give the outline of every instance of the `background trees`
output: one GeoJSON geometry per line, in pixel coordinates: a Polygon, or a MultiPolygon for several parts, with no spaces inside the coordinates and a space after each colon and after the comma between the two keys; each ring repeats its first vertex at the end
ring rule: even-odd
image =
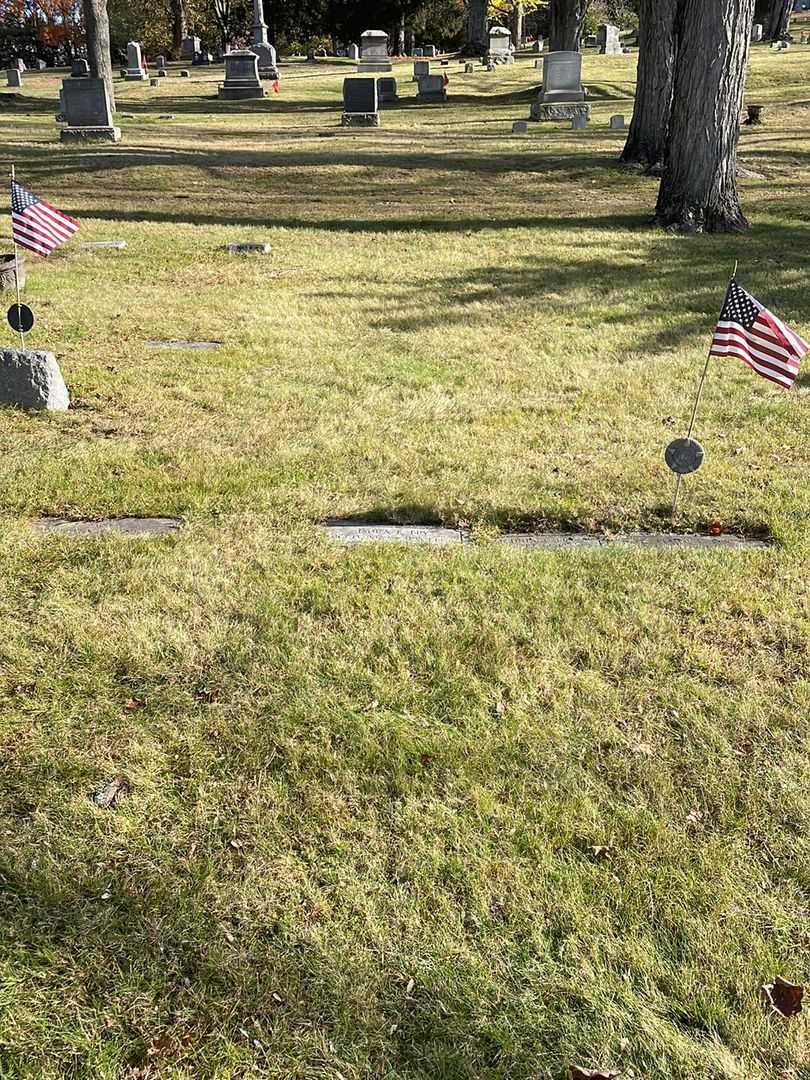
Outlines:
{"type": "Polygon", "coordinates": [[[672,100],[675,62],[677,0],[639,0],[639,56],[636,93],[633,116],[627,140],[621,160],[628,164],[640,164],[651,170],[660,169],[663,164],[672,100]]]}

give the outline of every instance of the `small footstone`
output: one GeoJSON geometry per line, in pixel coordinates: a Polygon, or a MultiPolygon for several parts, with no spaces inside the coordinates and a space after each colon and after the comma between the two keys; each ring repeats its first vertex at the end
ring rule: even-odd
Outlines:
{"type": "Polygon", "coordinates": [[[141,518],[129,517],[113,518],[96,521],[80,521],[54,517],[47,517],[31,522],[32,528],[38,531],[83,538],[95,538],[111,534],[129,537],[158,537],[178,531],[182,526],[181,520],[176,518],[141,518]]]}
{"type": "Polygon", "coordinates": [[[218,349],[222,346],[222,342],[218,341],[202,341],[170,340],[162,341],[157,340],[145,342],[146,346],[151,348],[180,349],[213,350],[218,349]]]}
{"type": "Polygon", "coordinates": [[[623,115],[616,114],[610,118],[610,128],[616,130],[622,130],[625,126],[625,119],[623,115]]]}
{"type": "Polygon", "coordinates": [[[54,354],[50,352],[15,349],[3,349],[0,353],[0,406],[16,407],[29,410],[66,411],[69,407],[69,394],[54,354]]]}
{"type": "Polygon", "coordinates": [[[126,247],[126,241],[120,240],[88,242],[81,244],[81,248],[90,250],[95,249],[102,249],[121,250],[126,247]]]}
{"type": "Polygon", "coordinates": [[[512,134],[528,134],[528,123],[525,121],[514,121],[512,127],[512,134]]]}
{"type": "Polygon", "coordinates": [[[230,255],[257,253],[260,254],[267,254],[271,252],[272,248],[270,244],[266,242],[231,242],[226,245],[226,249],[230,255]]]}
{"type": "Polygon", "coordinates": [[[182,78],[190,78],[190,72],[187,70],[181,70],[179,73],[179,77],[182,78]]]}
{"type": "Polygon", "coordinates": [[[769,548],[768,542],[725,534],[718,536],[695,534],[665,533],[631,533],[600,536],[554,532],[529,534],[504,534],[496,539],[497,544],[525,550],[537,550],[598,549],[618,545],[629,545],[652,548],[693,548],[711,550],[734,548],[769,548]]]}
{"type": "Polygon", "coordinates": [[[457,529],[449,529],[436,526],[409,526],[382,524],[361,524],[343,521],[333,521],[323,525],[329,538],[345,546],[354,546],[362,544],[400,544],[440,546],[468,543],[469,537],[465,531],[457,529]]]}

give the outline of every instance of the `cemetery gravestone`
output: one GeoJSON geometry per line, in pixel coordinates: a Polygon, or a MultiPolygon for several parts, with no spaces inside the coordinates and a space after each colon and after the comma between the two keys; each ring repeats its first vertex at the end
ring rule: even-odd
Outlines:
{"type": "Polygon", "coordinates": [[[87,78],[90,74],[90,70],[88,61],[84,59],[77,59],[72,64],[70,76],[72,78],[87,78]]]}
{"type": "Polygon", "coordinates": [[[381,78],[377,80],[378,86],[378,98],[379,104],[389,104],[397,102],[398,98],[397,89],[397,83],[395,78],[381,78]]]}
{"type": "Polygon", "coordinates": [[[155,68],[157,69],[158,73],[166,69],[166,59],[164,55],[160,54],[155,57],[155,68]]]}
{"type": "Polygon", "coordinates": [[[511,32],[504,26],[493,26],[489,32],[489,41],[487,58],[490,63],[503,64],[513,63],[514,59],[511,49],[511,32]]]}
{"type": "Polygon", "coordinates": [[[64,143],[97,141],[102,142],[119,142],[121,137],[121,130],[113,125],[112,114],[106,85],[103,79],[84,77],[79,79],[71,78],[63,80],[60,98],[62,109],[62,114],[67,125],[60,133],[60,141],[64,143]]]}
{"type": "Polygon", "coordinates": [[[347,54],[349,59],[355,62],[359,61],[360,53],[359,46],[355,44],[349,45],[347,54]]]}
{"type": "Polygon", "coordinates": [[[597,36],[600,54],[607,55],[612,55],[621,54],[622,50],[619,27],[609,24],[600,25],[597,36]]]}
{"type": "Polygon", "coordinates": [[[423,56],[430,58],[436,58],[438,54],[438,51],[436,47],[432,45],[424,46],[423,51],[423,56]]]}
{"type": "Polygon", "coordinates": [[[430,62],[425,60],[419,60],[414,62],[413,67],[413,81],[418,81],[419,78],[430,74],[430,62]]]}
{"type": "Polygon", "coordinates": [[[267,95],[260,81],[258,67],[259,58],[255,52],[246,49],[231,51],[225,55],[225,81],[220,85],[217,96],[221,100],[242,100],[262,98],[267,95]]]}
{"type": "Polygon", "coordinates": [[[373,78],[351,78],[344,80],[343,87],[344,109],[341,122],[343,126],[379,126],[379,112],[377,80],[373,78]]]}
{"type": "Polygon", "coordinates": [[[596,48],[598,45],[598,39],[596,34],[591,34],[586,36],[584,43],[585,47],[590,48],[596,48]]]}
{"type": "Polygon", "coordinates": [[[581,80],[582,56],[580,52],[566,51],[557,51],[545,55],[543,62],[543,85],[537,101],[532,105],[530,118],[536,120],[567,120],[579,116],[590,117],[590,107],[585,101],[585,95],[581,80]]]}
{"type": "Polygon", "coordinates": [[[758,43],[762,42],[764,33],[764,28],[762,24],[755,23],[752,28],[751,41],[753,43],[758,43]]]}
{"type": "Polygon", "coordinates": [[[623,130],[625,126],[625,119],[623,115],[617,115],[610,117],[610,127],[614,130],[623,130]]]}
{"type": "Polygon", "coordinates": [[[416,99],[418,103],[442,103],[446,102],[447,94],[443,76],[439,75],[429,75],[418,78],[418,91],[416,99]]]}
{"type": "Polygon", "coordinates": [[[543,67],[543,60],[541,59],[539,60],[535,60],[534,64],[535,70],[541,70],[543,67]]]}
{"type": "Polygon", "coordinates": [[[512,127],[512,134],[528,134],[528,123],[525,121],[514,121],[512,127]]]}
{"type": "Polygon", "coordinates": [[[193,36],[188,36],[182,39],[181,48],[181,58],[185,60],[189,60],[193,61],[195,57],[201,50],[201,42],[199,37],[193,36]]]}
{"type": "Polygon", "coordinates": [[[37,58],[34,62],[35,67],[40,71],[43,71],[47,69],[47,64],[45,60],[37,58]]]}
{"type": "Polygon", "coordinates": [[[0,351],[0,405],[32,410],[66,411],[69,406],[69,395],[54,354],[46,351],[33,351],[9,348],[0,351]]]}
{"type": "Polygon", "coordinates": [[[277,55],[275,47],[267,42],[252,45],[252,50],[256,53],[259,59],[258,67],[260,78],[272,80],[274,81],[280,78],[277,63],[277,55]]]}
{"type": "Polygon", "coordinates": [[[22,86],[22,74],[17,67],[7,69],[7,86],[18,88],[22,86]]]}
{"type": "Polygon", "coordinates": [[[129,42],[127,45],[127,69],[124,77],[126,81],[145,81],[147,78],[147,74],[143,67],[141,45],[136,42],[129,42]]]}
{"type": "Polygon", "coordinates": [[[577,113],[572,118],[572,129],[577,130],[583,130],[587,128],[589,116],[581,113],[577,113]]]}
{"type": "Polygon", "coordinates": [[[383,73],[392,71],[392,65],[388,56],[388,35],[384,31],[376,30],[370,30],[364,32],[361,36],[360,60],[358,68],[358,74],[374,73],[379,72],[383,73]]]}
{"type": "Polygon", "coordinates": [[[542,53],[544,50],[544,40],[542,37],[538,37],[534,44],[534,52],[538,53],[542,53]]]}
{"type": "Polygon", "coordinates": [[[470,74],[474,73],[474,64],[467,62],[464,66],[464,74],[470,74]]]}
{"type": "Polygon", "coordinates": [[[413,53],[414,58],[421,58],[424,56],[424,52],[423,48],[414,48],[413,53]]]}

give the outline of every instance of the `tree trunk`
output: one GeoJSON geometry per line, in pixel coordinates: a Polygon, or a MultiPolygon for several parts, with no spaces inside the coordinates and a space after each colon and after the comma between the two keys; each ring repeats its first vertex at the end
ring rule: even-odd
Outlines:
{"type": "Polygon", "coordinates": [[[514,45],[516,50],[520,48],[523,36],[524,11],[522,0],[514,0],[514,5],[510,14],[510,28],[514,45]]]}
{"type": "Polygon", "coordinates": [[[395,55],[400,56],[406,55],[406,45],[405,41],[406,29],[405,13],[402,10],[396,29],[396,46],[395,55]]]}
{"type": "Polygon", "coordinates": [[[550,51],[579,51],[580,41],[583,21],[591,0],[550,0],[550,51]]]}
{"type": "Polygon", "coordinates": [[[464,53],[483,56],[488,50],[488,28],[487,11],[488,5],[487,0],[467,0],[466,39],[464,53]]]}
{"type": "Polygon", "coordinates": [[[639,0],[639,55],[636,92],[633,116],[621,161],[627,164],[641,164],[651,170],[656,170],[663,165],[672,99],[675,58],[675,23],[678,0],[639,0]]]}
{"type": "Polygon", "coordinates": [[[666,150],[666,166],[659,192],[656,219],[661,226],[686,232],[739,232],[749,227],[740,207],[736,178],[737,147],[754,0],[679,0],[676,29],[677,41],[673,101],[666,150]]]}
{"type": "Polygon", "coordinates": [[[106,0],[82,0],[87,44],[88,61],[91,77],[103,79],[107,88],[111,110],[115,112],[115,98],[110,47],[110,34],[106,0]]]}
{"type": "Polygon", "coordinates": [[[172,47],[171,52],[172,57],[176,59],[180,57],[182,49],[182,42],[187,33],[185,5],[184,0],[171,0],[172,47]]]}
{"type": "Polygon", "coordinates": [[[771,8],[764,34],[764,39],[774,41],[781,40],[788,34],[791,16],[793,9],[793,0],[772,0],[771,8]]]}

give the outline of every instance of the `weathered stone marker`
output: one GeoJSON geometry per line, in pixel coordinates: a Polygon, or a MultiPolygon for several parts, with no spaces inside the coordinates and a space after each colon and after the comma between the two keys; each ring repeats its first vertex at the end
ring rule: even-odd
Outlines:
{"type": "Polygon", "coordinates": [[[612,55],[621,54],[622,50],[619,27],[609,24],[604,24],[598,28],[597,38],[600,54],[607,55],[612,55]]]}
{"type": "Polygon", "coordinates": [[[377,81],[374,77],[364,78],[355,77],[343,80],[343,103],[342,126],[379,126],[379,109],[377,81]]]}
{"type": "Polygon", "coordinates": [[[536,120],[572,120],[577,116],[590,117],[590,106],[586,102],[581,79],[582,61],[582,53],[570,51],[559,51],[545,54],[543,60],[543,86],[536,102],[532,105],[530,118],[536,120]]]}
{"type": "Polygon", "coordinates": [[[512,134],[528,134],[528,121],[514,121],[512,127],[512,134]]]}
{"type": "Polygon", "coordinates": [[[261,98],[266,97],[266,92],[260,82],[258,66],[259,59],[256,53],[251,50],[235,50],[225,54],[225,80],[218,90],[218,99],[223,100],[241,100],[261,98]]]}
{"type": "Polygon", "coordinates": [[[387,73],[393,70],[391,62],[388,56],[388,35],[382,30],[368,30],[361,35],[360,58],[358,69],[358,74],[376,73],[387,73]]]}
{"type": "Polygon", "coordinates": [[[416,60],[413,65],[413,81],[417,82],[420,78],[430,74],[430,62],[427,60],[416,60]]]}
{"type": "Polygon", "coordinates": [[[378,84],[378,100],[380,105],[396,103],[398,100],[397,83],[395,78],[392,77],[388,78],[381,78],[377,80],[378,84]]]}
{"type": "Polygon", "coordinates": [[[22,74],[18,68],[9,68],[7,71],[7,85],[10,87],[18,88],[22,87],[22,74]]]}
{"type": "Polygon", "coordinates": [[[226,250],[230,255],[247,254],[267,254],[271,252],[272,248],[269,242],[231,242],[226,245],[226,250]]]}
{"type": "Polygon", "coordinates": [[[126,81],[145,81],[148,77],[146,72],[143,68],[141,47],[139,43],[130,41],[127,45],[127,68],[124,77],[126,81]]]}
{"type": "Polygon", "coordinates": [[[8,348],[0,351],[0,405],[32,410],[66,411],[69,406],[69,394],[54,354],[46,351],[34,351],[8,348]]]}
{"type": "Polygon", "coordinates": [[[365,524],[341,521],[333,521],[323,525],[329,538],[345,546],[354,546],[362,544],[413,544],[433,546],[444,546],[461,544],[467,542],[467,533],[458,529],[448,529],[435,526],[409,526],[382,524],[365,524]]]}
{"type": "Polygon", "coordinates": [[[103,79],[85,78],[71,78],[63,80],[60,97],[62,108],[62,114],[67,125],[60,133],[60,141],[64,143],[107,142],[118,143],[121,138],[121,129],[113,125],[112,114],[106,85],[103,79]]]}
{"type": "Polygon", "coordinates": [[[77,59],[73,61],[70,76],[72,78],[87,78],[90,74],[90,69],[88,61],[85,59],[77,59]]]}
{"type": "Polygon", "coordinates": [[[625,116],[617,114],[610,117],[610,127],[614,130],[623,130],[625,126],[625,116]]]}
{"type": "Polygon", "coordinates": [[[513,63],[514,59],[511,48],[511,32],[504,26],[493,26],[489,32],[487,60],[494,64],[506,64],[513,63]]]}
{"type": "Polygon", "coordinates": [[[440,75],[429,75],[420,78],[418,81],[418,91],[416,99],[418,103],[445,103],[447,99],[447,91],[444,82],[444,77],[440,75]]]}

